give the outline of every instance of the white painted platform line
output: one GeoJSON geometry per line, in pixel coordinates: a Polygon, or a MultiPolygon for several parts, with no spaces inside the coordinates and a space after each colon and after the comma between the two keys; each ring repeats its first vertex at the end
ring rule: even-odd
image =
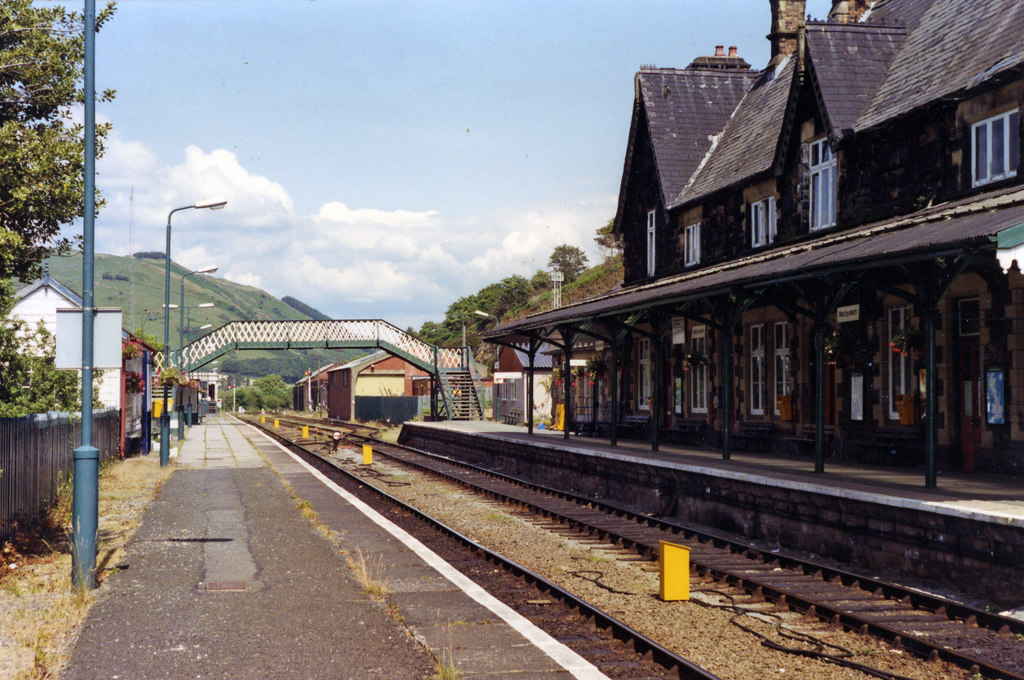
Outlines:
{"type": "Polygon", "coordinates": [[[521,615],[500,601],[452,566],[415,538],[336,484],[296,455],[253,426],[248,425],[292,458],[335,493],[359,510],[372,521],[396,538],[438,572],[469,596],[505,622],[577,679],[584,680],[610,680],[607,676],[571,649],[559,642],[521,615]]]}

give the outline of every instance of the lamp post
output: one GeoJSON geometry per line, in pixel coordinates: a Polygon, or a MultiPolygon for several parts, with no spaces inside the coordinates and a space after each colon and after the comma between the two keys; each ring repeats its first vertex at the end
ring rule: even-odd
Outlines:
{"type": "MultiPolygon", "coordinates": [[[[190,209],[208,209],[215,210],[223,208],[226,204],[226,200],[211,199],[173,209],[169,212],[166,229],[165,266],[164,335],[163,339],[164,349],[164,371],[170,367],[169,337],[170,279],[171,247],[171,222],[173,213],[190,209]]],[[[169,388],[166,382],[163,386],[163,406],[161,414],[160,462],[161,466],[167,466],[169,462],[170,419],[168,410],[169,388]]]]}
{"type": "Polygon", "coordinates": [[[197,274],[212,274],[218,270],[218,266],[208,266],[203,268],[187,272],[181,276],[179,311],[179,351],[183,349],[182,338],[182,331],[184,320],[184,312],[185,304],[184,300],[185,286],[185,279],[190,276],[197,274]]]}
{"type": "Polygon", "coordinates": [[[486,318],[494,319],[496,323],[496,326],[500,324],[500,321],[498,317],[492,314],[487,313],[481,310],[474,310],[474,314],[481,317],[486,318]]]}

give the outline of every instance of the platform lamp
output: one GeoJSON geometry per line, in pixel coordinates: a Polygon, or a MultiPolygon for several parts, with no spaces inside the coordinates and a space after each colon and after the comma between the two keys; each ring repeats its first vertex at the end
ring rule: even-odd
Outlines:
{"type": "MultiPolygon", "coordinates": [[[[192,209],[206,209],[217,210],[226,206],[227,201],[222,199],[209,199],[174,209],[169,212],[166,229],[165,268],[165,296],[164,307],[166,312],[170,307],[170,274],[171,252],[171,227],[173,214],[180,211],[192,209]]],[[[167,466],[169,462],[170,417],[168,409],[169,389],[165,383],[162,391],[164,408],[162,409],[160,423],[160,466],[167,466]]],[[[164,371],[170,367],[169,339],[169,313],[164,314],[164,371]]]]}
{"type": "Polygon", "coordinates": [[[481,310],[475,310],[474,313],[476,315],[485,318],[494,319],[496,323],[496,326],[500,325],[500,321],[498,317],[492,314],[490,314],[481,310]]]}

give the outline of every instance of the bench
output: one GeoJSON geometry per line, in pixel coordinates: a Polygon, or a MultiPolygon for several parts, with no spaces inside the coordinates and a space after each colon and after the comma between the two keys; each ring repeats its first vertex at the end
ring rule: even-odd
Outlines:
{"type": "MultiPolygon", "coordinates": [[[[783,437],[783,440],[789,442],[793,445],[793,453],[796,455],[813,456],[815,453],[816,428],[813,426],[801,426],[800,430],[793,435],[783,437]]],[[[826,450],[830,449],[834,435],[835,425],[826,425],[823,427],[824,443],[826,450]]]]}
{"type": "Polygon", "coordinates": [[[515,425],[521,422],[521,410],[513,408],[507,413],[502,414],[502,419],[503,423],[511,425],[515,425]]]}
{"type": "Polygon", "coordinates": [[[625,415],[616,430],[624,436],[629,436],[634,434],[641,436],[646,433],[650,422],[650,417],[641,415],[625,415]]]}
{"type": "Polygon", "coordinates": [[[673,443],[690,443],[702,436],[707,425],[706,420],[695,418],[677,418],[672,429],[663,430],[668,440],[673,443]]]}
{"type": "Polygon", "coordinates": [[[923,451],[924,442],[921,429],[917,427],[879,429],[871,433],[869,439],[860,439],[855,442],[864,453],[863,462],[887,464],[901,466],[915,465],[919,462],[923,451]]]}
{"type": "Polygon", "coordinates": [[[774,424],[766,421],[741,422],[737,432],[730,434],[730,440],[735,443],[735,449],[762,452],[766,450],[769,438],[774,429],[774,424]]]}

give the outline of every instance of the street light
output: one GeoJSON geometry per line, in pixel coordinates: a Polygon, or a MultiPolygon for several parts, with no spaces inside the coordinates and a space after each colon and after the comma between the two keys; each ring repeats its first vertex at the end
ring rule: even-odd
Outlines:
{"type": "Polygon", "coordinates": [[[181,276],[180,298],[179,309],[179,351],[183,349],[182,336],[181,332],[184,322],[184,305],[185,279],[190,276],[198,274],[212,274],[218,270],[218,266],[212,265],[200,269],[189,271],[181,276]]]}
{"type": "MultiPolygon", "coordinates": [[[[169,212],[166,229],[165,268],[165,297],[164,304],[165,310],[170,308],[170,275],[171,253],[171,222],[173,213],[190,209],[206,209],[217,210],[225,207],[227,200],[208,199],[193,204],[173,209],[169,212]]],[[[170,421],[168,406],[169,398],[169,389],[166,382],[163,387],[163,407],[161,412],[160,453],[160,465],[166,467],[169,463],[169,453],[170,421]]],[[[170,367],[169,337],[169,314],[165,313],[164,318],[164,371],[170,367]]]]}
{"type": "Polygon", "coordinates": [[[474,310],[474,314],[484,318],[494,319],[496,323],[496,327],[500,322],[498,317],[492,314],[487,313],[481,310],[474,310]]]}

